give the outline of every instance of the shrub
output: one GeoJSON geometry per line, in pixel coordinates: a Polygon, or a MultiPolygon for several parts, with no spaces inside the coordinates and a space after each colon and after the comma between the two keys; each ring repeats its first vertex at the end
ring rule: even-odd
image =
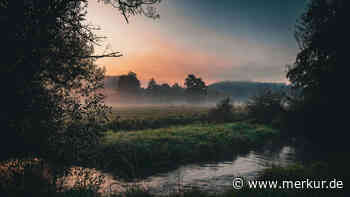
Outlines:
{"type": "Polygon", "coordinates": [[[229,122],[234,120],[234,115],[233,111],[234,107],[231,103],[231,101],[229,97],[219,101],[219,102],[216,107],[216,108],[210,110],[208,116],[209,121],[212,122],[229,122]]]}
{"type": "Polygon", "coordinates": [[[31,196],[42,197],[46,196],[59,197],[72,196],[76,197],[80,196],[89,197],[95,197],[100,196],[98,190],[104,182],[104,176],[95,172],[97,171],[79,167],[69,168],[58,167],[57,165],[53,166],[43,160],[36,158],[28,158],[26,159],[13,159],[1,162],[0,165],[0,196],[19,197],[24,197],[31,196]]]}
{"type": "Polygon", "coordinates": [[[281,119],[283,115],[285,102],[285,93],[281,91],[274,92],[274,91],[267,89],[265,90],[259,94],[250,98],[246,105],[248,113],[248,116],[255,121],[259,123],[272,124],[277,125],[275,124],[280,124],[282,119],[281,119]]]}

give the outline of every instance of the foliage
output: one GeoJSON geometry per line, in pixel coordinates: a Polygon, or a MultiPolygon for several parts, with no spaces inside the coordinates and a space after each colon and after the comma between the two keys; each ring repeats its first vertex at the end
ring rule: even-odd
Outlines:
{"type": "Polygon", "coordinates": [[[231,101],[229,97],[227,98],[222,100],[217,104],[216,108],[211,109],[208,114],[208,120],[214,122],[229,122],[234,120],[234,114],[233,109],[234,111],[234,107],[231,103],[231,101]]]}
{"type": "MultiPolygon", "coordinates": [[[[120,57],[119,52],[94,56],[94,45],[99,43],[100,38],[93,33],[94,27],[86,23],[86,16],[87,0],[69,0],[65,1],[57,0],[48,1],[28,0],[13,1],[3,0],[0,5],[0,23],[3,28],[0,34],[2,40],[3,54],[1,64],[2,77],[0,82],[2,91],[7,93],[2,98],[0,115],[3,134],[1,141],[1,159],[14,155],[25,155],[36,154],[47,155],[46,151],[50,145],[48,139],[56,134],[63,135],[73,131],[71,128],[77,124],[89,122],[86,126],[102,124],[105,120],[107,108],[102,101],[103,95],[96,91],[103,87],[104,70],[94,65],[94,59],[102,57],[120,57]]],[[[141,7],[146,4],[150,6],[160,1],[147,1],[134,0],[130,1],[116,1],[113,5],[117,5],[125,16],[132,14],[147,14],[141,7]]],[[[76,133],[85,132],[85,135],[98,136],[92,126],[76,133]]]]}
{"type": "Polygon", "coordinates": [[[338,82],[337,77],[342,76],[341,73],[345,58],[346,50],[343,40],[347,36],[343,30],[343,24],[346,24],[347,5],[344,0],[334,1],[312,0],[309,4],[306,12],[301,17],[301,19],[296,26],[295,35],[299,45],[300,51],[297,56],[295,64],[288,72],[287,76],[292,83],[293,87],[301,89],[305,97],[316,97],[323,96],[326,98],[334,94],[329,94],[338,82]]]}
{"type": "Polygon", "coordinates": [[[197,78],[194,74],[189,74],[185,80],[186,91],[185,89],[185,91],[188,97],[189,101],[193,103],[197,103],[200,102],[207,93],[207,87],[205,83],[201,78],[197,78]]]}
{"type": "Polygon", "coordinates": [[[149,99],[153,102],[164,103],[169,103],[169,101],[181,101],[183,98],[183,88],[176,83],[174,85],[170,86],[169,84],[165,83],[161,84],[157,84],[157,83],[153,77],[149,82],[147,88],[145,89],[145,93],[148,98],[149,99]]]}
{"type": "Polygon", "coordinates": [[[57,166],[53,166],[43,160],[36,158],[28,158],[24,159],[13,159],[1,162],[0,165],[0,196],[14,196],[18,197],[33,196],[43,197],[50,196],[57,197],[74,196],[100,196],[97,192],[100,187],[100,185],[104,183],[104,177],[101,175],[96,175],[95,171],[92,171],[88,169],[80,168],[60,168],[57,166]]]}
{"type": "Polygon", "coordinates": [[[262,92],[258,95],[254,96],[247,102],[246,106],[248,114],[248,116],[254,120],[255,121],[261,123],[269,124],[273,123],[279,119],[283,116],[285,101],[285,93],[281,91],[277,92],[273,92],[272,90],[266,89],[266,90],[262,92]]]}
{"type": "Polygon", "coordinates": [[[129,22],[129,18],[130,16],[141,15],[155,19],[159,18],[159,15],[155,6],[153,5],[159,3],[163,0],[97,0],[100,2],[104,2],[105,4],[109,4],[113,7],[118,9],[122,14],[127,22],[129,22]]]}
{"type": "Polygon", "coordinates": [[[128,96],[137,96],[139,93],[141,87],[140,86],[140,82],[137,77],[136,73],[132,72],[130,72],[126,75],[121,75],[118,80],[116,89],[120,94],[128,96]]]}
{"type": "Polygon", "coordinates": [[[345,85],[343,81],[346,77],[346,70],[348,59],[348,47],[345,41],[348,37],[348,30],[344,30],[344,25],[347,24],[347,18],[349,18],[349,5],[348,1],[342,0],[335,1],[313,0],[309,2],[307,10],[301,17],[296,27],[295,33],[300,49],[295,62],[289,69],[287,76],[290,81],[292,86],[300,91],[302,102],[298,102],[290,124],[301,125],[297,130],[302,130],[309,139],[319,145],[333,143],[333,147],[344,146],[338,149],[342,149],[347,145],[346,138],[347,132],[342,132],[344,131],[342,123],[346,121],[344,116],[339,113],[343,108],[342,100],[344,95],[341,90],[346,89],[345,85]],[[337,134],[329,135],[329,131],[337,131],[337,134]]]}

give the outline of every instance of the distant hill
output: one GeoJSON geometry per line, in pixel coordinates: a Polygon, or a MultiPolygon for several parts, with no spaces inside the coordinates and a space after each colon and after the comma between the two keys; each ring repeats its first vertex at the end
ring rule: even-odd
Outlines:
{"type": "Polygon", "coordinates": [[[224,82],[219,82],[211,84],[208,86],[208,90],[211,94],[215,94],[215,92],[219,93],[220,95],[224,94],[224,95],[232,97],[233,99],[244,100],[248,99],[248,98],[257,94],[265,89],[270,89],[274,91],[280,90],[288,88],[287,84],[281,83],[271,83],[259,82],[239,81],[222,81],[224,82]]]}

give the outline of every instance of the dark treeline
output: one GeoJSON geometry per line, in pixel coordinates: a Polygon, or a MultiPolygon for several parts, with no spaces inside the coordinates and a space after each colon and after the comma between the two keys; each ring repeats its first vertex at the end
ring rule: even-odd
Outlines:
{"type": "Polygon", "coordinates": [[[152,103],[156,104],[163,103],[168,103],[166,104],[177,102],[185,103],[185,102],[193,104],[206,102],[208,97],[208,87],[203,80],[199,77],[197,77],[193,74],[189,74],[185,80],[184,86],[181,86],[178,82],[171,85],[167,83],[157,83],[156,79],[153,78],[149,80],[148,84],[145,88],[141,87],[141,83],[137,77],[137,73],[132,72],[127,73],[129,74],[112,77],[105,77],[105,90],[109,96],[107,94],[107,102],[110,101],[121,103],[131,103],[135,104],[142,103],[152,103]]]}
{"type": "Polygon", "coordinates": [[[136,73],[132,72],[127,73],[129,74],[117,76],[105,76],[105,91],[107,95],[106,101],[124,103],[146,103],[150,104],[175,103],[187,103],[191,104],[216,103],[221,100],[228,97],[235,101],[246,101],[253,96],[257,95],[267,89],[274,91],[283,91],[288,89],[288,86],[282,83],[269,83],[259,82],[237,81],[227,81],[219,82],[207,85],[205,83],[201,78],[191,74],[187,76],[183,85],[179,83],[170,84],[166,83],[159,83],[153,78],[150,79],[146,87],[142,87],[136,73]]]}

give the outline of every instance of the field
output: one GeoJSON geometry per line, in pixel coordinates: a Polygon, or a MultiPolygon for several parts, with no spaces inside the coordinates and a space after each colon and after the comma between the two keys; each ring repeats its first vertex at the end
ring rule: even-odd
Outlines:
{"type": "Polygon", "coordinates": [[[101,147],[95,151],[94,156],[104,165],[100,168],[110,171],[120,178],[140,178],[171,169],[176,167],[182,164],[205,161],[213,161],[228,158],[232,158],[232,154],[246,153],[250,150],[266,143],[280,132],[266,126],[238,122],[236,123],[212,124],[203,124],[199,123],[182,126],[176,126],[164,128],[129,131],[122,131],[116,132],[112,130],[106,132],[101,147]]]}
{"type": "MultiPolygon", "coordinates": [[[[139,180],[155,174],[169,171],[185,164],[226,160],[238,155],[245,154],[252,150],[259,148],[267,144],[272,144],[281,140],[279,131],[267,125],[255,124],[246,119],[241,111],[232,111],[237,120],[221,123],[213,123],[208,119],[209,107],[191,106],[147,106],[131,107],[123,107],[113,108],[112,120],[108,123],[99,145],[87,153],[87,160],[83,160],[79,165],[88,169],[94,169],[109,173],[116,179],[122,181],[139,180]]],[[[316,168],[291,167],[285,169],[276,167],[263,171],[259,178],[263,180],[274,180],[293,179],[305,176],[312,177],[320,174],[320,165],[316,168]]],[[[295,190],[277,192],[269,190],[248,190],[244,189],[239,191],[228,191],[216,195],[197,191],[187,191],[183,193],[176,193],[172,196],[186,196],[190,197],[199,196],[207,197],[260,196],[295,196],[295,190]]],[[[95,191],[82,189],[78,190],[70,190],[60,194],[60,196],[97,196],[95,191]]],[[[139,188],[131,188],[130,192],[118,196],[140,196],[150,197],[154,195],[139,188]]],[[[309,194],[309,196],[322,196],[320,192],[309,194]]],[[[314,178],[323,178],[319,176],[314,178]]]]}
{"type": "Polygon", "coordinates": [[[173,126],[185,125],[190,124],[197,123],[201,122],[202,123],[208,122],[208,113],[210,109],[209,107],[199,106],[179,105],[175,106],[167,105],[144,105],[140,106],[112,107],[112,114],[109,122],[107,125],[107,129],[116,131],[123,130],[135,130],[152,129],[163,128],[173,126]]]}
{"type": "Polygon", "coordinates": [[[167,117],[171,117],[180,116],[187,117],[201,115],[205,114],[209,111],[210,107],[208,106],[200,106],[180,105],[142,105],[138,106],[121,106],[113,107],[112,110],[112,117],[114,118],[118,116],[122,119],[157,119],[167,117]]]}

